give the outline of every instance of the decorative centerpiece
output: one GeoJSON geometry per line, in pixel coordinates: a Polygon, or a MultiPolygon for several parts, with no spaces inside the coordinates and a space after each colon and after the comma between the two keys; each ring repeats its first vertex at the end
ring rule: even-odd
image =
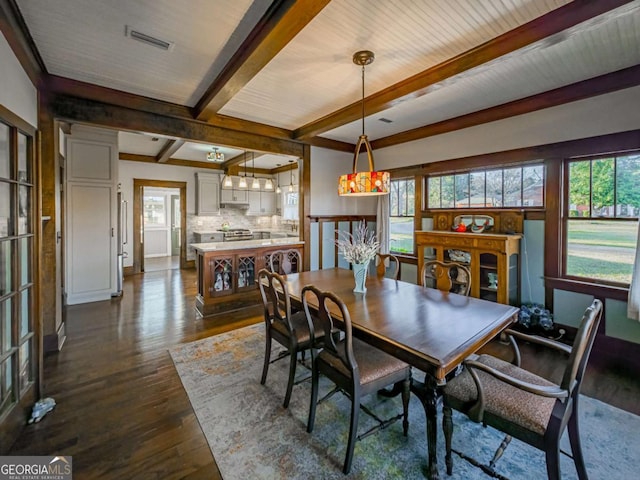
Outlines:
{"type": "Polygon", "coordinates": [[[375,233],[369,231],[364,221],[359,222],[353,234],[345,231],[336,230],[338,237],[335,242],[339,252],[346,260],[352,264],[355,281],[355,287],[353,291],[357,293],[366,293],[366,288],[365,283],[370,261],[374,259],[379,248],[380,244],[377,240],[375,233]]]}

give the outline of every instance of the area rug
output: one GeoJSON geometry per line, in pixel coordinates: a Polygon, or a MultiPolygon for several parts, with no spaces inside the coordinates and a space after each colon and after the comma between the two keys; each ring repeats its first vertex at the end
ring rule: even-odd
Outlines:
{"type": "MultiPolygon", "coordinates": [[[[412,396],[410,404],[410,426],[408,438],[403,436],[401,421],[356,443],[351,473],[346,478],[341,472],[348,432],[349,400],[338,394],[318,406],[314,433],[306,433],[310,382],[303,382],[294,387],[289,409],[282,408],[288,372],[288,359],[272,363],[265,386],[260,381],[264,350],[264,326],[259,324],[172,348],[170,354],[221,472],[225,480],[240,479],[424,479],[427,465],[425,414],[420,402],[412,396]]],[[[617,480],[637,478],[638,449],[640,444],[640,417],[582,395],[580,419],[584,454],[590,479],[617,480]]],[[[453,448],[487,464],[503,438],[500,432],[469,421],[454,412],[453,448]]],[[[545,459],[542,452],[514,439],[496,466],[497,473],[513,480],[546,479],[545,459]]],[[[439,427],[438,456],[440,478],[472,480],[490,478],[478,468],[455,455],[453,475],[449,477],[445,473],[443,437],[439,427]]],[[[362,402],[385,418],[401,411],[400,398],[389,399],[371,395],[362,402]]],[[[562,479],[576,479],[577,475],[572,460],[562,455],[562,479]]],[[[362,412],[358,432],[364,432],[374,423],[362,412]]],[[[331,384],[325,381],[320,384],[320,396],[331,389],[331,384]]],[[[306,368],[298,368],[298,378],[310,375],[306,368]]],[[[563,438],[564,450],[570,451],[567,438],[563,438]]]]}

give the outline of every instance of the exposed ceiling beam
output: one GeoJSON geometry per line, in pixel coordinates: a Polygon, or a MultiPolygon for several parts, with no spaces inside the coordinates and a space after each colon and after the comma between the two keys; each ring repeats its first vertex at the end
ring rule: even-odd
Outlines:
{"type": "Polygon", "coordinates": [[[186,143],[183,139],[174,140],[168,140],[162,148],[156,157],[156,161],[159,163],[165,163],[186,143]]]}
{"type": "MultiPolygon", "coordinates": [[[[219,164],[180,159],[171,159],[164,164],[169,165],[191,167],[201,169],[209,169],[221,171],[222,170],[219,164]]],[[[124,160],[155,164],[157,164],[156,156],[134,154],[123,152],[119,152],[119,159],[124,160]]]]}
{"type": "MultiPolygon", "coordinates": [[[[545,38],[563,31],[632,1],[632,0],[576,0],[501,35],[481,45],[371,95],[365,99],[365,108],[368,116],[390,108],[406,100],[424,95],[432,85],[532,44],[545,38]]],[[[349,105],[295,130],[293,134],[294,139],[305,140],[359,119],[362,111],[362,101],[349,105]]]]}
{"type": "Polygon", "coordinates": [[[195,118],[207,121],[215,114],[261,70],[331,1],[329,0],[275,0],[261,19],[202,97],[195,106],[195,118]]]}
{"type": "Polygon", "coordinates": [[[200,121],[165,116],[118,106],[105,104],[90,100],[64,96],[55,96],[45,98],[57,119],[76,121],[117,129],[136,132],[145,131],[183,139],[266,152],[297,156],[301,156],[303,151],[303,145],[298,142],[273,138],[248,132],[225,129],[200,121]]]}
{"type": "Polygon", "coordinates": [[[40,85],[42,78],[47,72],[46,67],[38,51],[21,14],[15,0],[0,0],[0,31],[4,36],[22,67],[32,83],[36,87],[40,85]]]}
{"type": "Polygon", "coordinates": [[[420,127],[395,134],[372,141],[371,145],[374,150],[470,127],[548,108],[640,85],[640,65],[628,68],[531,96],[464,115],[420,127]]]}
{"type": "Polygon", "coordinates": [[[236,156],[229,159],[222,163],[222,168],[225,169],[231,168],[231,167],[243,164],[248,160],[246,155],[247,151],[237,155],[236,156]]]}
{"type": "MultiPolygon", "coordinates": [[[[49,74],[44,80],[44,90],[52,95],[62,95],[80,98],[123,107],[130,108],[156,114],[176,117],[190,120],[194,119],[193,110],[188,107],[145,97],[121,91],[49,74]]],[[[216,115],[207,122],[218,127],[263,135],[275,138],[291,140],[292,131],[259,123],[222,115],[216,115]]]]}
{"type": "Polygon", "coordinates": [[[312,146],[330,149],[339,151],[350,152],[354,152],[355,148],[355,144],[345,142],[326,138],[317,136],[310,139],[305,142],[312,146]]]}
{"type": "Polygon", "coordinates": [[[280,166],[275,168],[270,171],[273,175],[274,174],[285,172],[292,170],[298,170],[298,162],[293,162],[295,163],[291,163],[280,166]]]}

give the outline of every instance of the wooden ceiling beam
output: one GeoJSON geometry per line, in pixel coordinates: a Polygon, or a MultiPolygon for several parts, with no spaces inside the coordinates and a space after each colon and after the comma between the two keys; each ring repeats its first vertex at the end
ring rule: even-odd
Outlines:
{"type": "Polygon", "coordinates": [[[261,70],[331,1],[329,0],[275,0],[261,19],[202,97],[195,106],[195,119],[207,121],[215,114],[261,70]]]}
{"type": "Polygon", "coordinates": [[[0,31],[4,36],[23,69],[33,85],[37,87],[42,83],[43,76],[47,74],[46,67],[26,26],[24,19],[21,14],[15,0],[0,0],[0,31]]]}
{"type": "Polygon", "coordinates": [[[165,163],[186,143],[183,139],[174,140],[168,140],[162,148],[156,157],[156,161],[159,163],[165,163]]]}
{"type": "MultiPolygon", "coordinates": [[[[365,98],[365,109],[368,116],[390,108],[406,100],[419,97],[427,93],[431,86],[454,76],[537,42],[628,3],[633,0],[575,0],[567,4],[478,46],[365,98]]],[[[362,102],[359,101],[338,110],[293,131],[293,139],[306,140],[361,118],[362,102]]]]}
{"type": "MultiPolygon", "coordinates": [[[[222,170],[219,164],[207,162],[200,162],[191,160],[177,159],[172,158],[163,164],[168,165],[191,167],[201,169],[210,169],[220,171],[222,170]]],[[[123,152],[119,152],[119,159],[122,160],[132,161],[155,164],[158,163],[155,156],[134,154],[123,152]]]]}
{"type": "Polygon", "coordinates": [[[383,148],[470,127],[540,110],[554,106],[560,105],[640,85],[640,65],[628,68],[582,81],[552,90],[460,116],[402,132],[372,141],[371,145],[373,149],[383,148]]]}
{"type": "Polygon", "coordinates": [[[204,122],[182,118],[171,117],[81,98],[57,95],[47,98],[49,105],[57,119],[87,123],[117,129],[136,132],[151,132],[172,137],[220,145],[266,152],[297,156],[301,156],[303,151],[303,145],[298,142],[274,138],[249,132],[224,129],[204,122]]]}

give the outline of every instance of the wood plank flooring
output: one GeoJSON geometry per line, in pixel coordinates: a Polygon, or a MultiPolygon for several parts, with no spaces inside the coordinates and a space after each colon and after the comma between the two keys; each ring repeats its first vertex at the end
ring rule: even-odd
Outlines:
{"type": "MultiPolygon", "coordinates": [[[[72,455],[75,479],[221,479],[220,474],[166,348],[250,324],[262,321],[260,305],[245,314],[231,314],[213,319],[198,318],[194,306],[196,283],[195,270],[165,270],[125,278],[123,298],[69,307],[66,313],[68,339],[61,352],[46,357],[44,363],[45,395],[53,397],[59,405],[39,423],[27,426],[10,453],[17,455],[72,455]]],[[[640,382],[637,375],[622,368],[590,365],[582,392],[640,415],[640,382]]],[[[558,370],[556,358],[523,345],[523,362],[525,367],[550,373],[558,370]]]]}

